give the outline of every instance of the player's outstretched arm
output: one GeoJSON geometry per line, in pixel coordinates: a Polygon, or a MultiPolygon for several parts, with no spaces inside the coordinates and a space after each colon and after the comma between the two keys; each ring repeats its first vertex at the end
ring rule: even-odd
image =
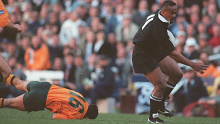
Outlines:
{"type": "Polygon", "coordinates": [[[7,24],[4,28],[15,30],[18,32],[22,32],[20,31],[22,30],[20,25],[18,24],[14,24],[11,22],[7,24]]]}
{"type": "Polygon", "coordinates": [[[168,55],[171,57],[171,58],[180,63],[190,66],[196,71],[202,74],[204,73],[204,69],[205,71],[206,69],[208,66],[209,65],[204,65],[204,64],[191,61],[190,60],[186,58],[181,54],[175,50],[173,51],[168,55]]]}

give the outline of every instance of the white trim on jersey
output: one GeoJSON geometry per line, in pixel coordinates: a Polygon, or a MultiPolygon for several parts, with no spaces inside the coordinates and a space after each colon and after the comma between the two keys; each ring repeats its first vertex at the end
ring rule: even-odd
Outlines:
{"type": "Polygon", "coordinates": [[[163,22],[170,24],[170,21],[166,20],[160,13],[162,11],[159,11],[158,14],[158,18],[163,22]]]}
{"type": "Polygon", "coordinates": [[[150,18],[155,16],[155,14],[151,14],[153,15],[149,15],[146,20],[150,19],[150,18]]]}
{"type": "Polygon", "coordinates": [[[152,18],[150,18],[150,19],[146,21],[144,25],[142,27],[142,31],[146,25],[154,19],[152,18]]]}

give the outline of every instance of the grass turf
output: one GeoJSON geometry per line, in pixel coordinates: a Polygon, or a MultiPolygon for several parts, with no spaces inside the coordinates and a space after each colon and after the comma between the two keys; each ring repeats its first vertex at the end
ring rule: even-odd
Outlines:
{"type": "MultiPolygon", "coordinates": [[[[50,117],[52,117],[52,113],[46,110],[44,111],[33,112],[27,113],[29,112],[24,112],[13,109],[3,108],[4,109],[0,109],[0,124],[74,124],[72,123],[79,124],[142,124],[147,123],[147,121],[148,115],[125,114],[99,114],[98,118],[94,120],[85,119],[83,120],[54,120],[50,117]]],[[[212,118],[192,117],[178,117],[166,118],[161,116],[162,119],[168,124],[220,124],[220,118],[212,118]]]]}

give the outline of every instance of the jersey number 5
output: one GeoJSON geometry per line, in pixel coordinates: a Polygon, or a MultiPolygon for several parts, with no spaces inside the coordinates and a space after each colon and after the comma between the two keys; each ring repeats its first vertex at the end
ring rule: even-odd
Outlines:
{"type": "MultiPolygon", "coordinates": [[[[78,100],[73,97],[70,97],[69,100],[69,105],[73,107],[74,108],[78,108],[79,106],[79,105],[83,108],[78,111],[81,113],[85,112],[84,111],[84,107],[78,100]],[[72,102],[75,101],[75,104],[72,102]]],[[[77,94],[75,94],[75,93],[70,91],[70,95],[74,95],[81,99],[81,100],[85,102],[85,98],[82,97],[77,94]]]]}

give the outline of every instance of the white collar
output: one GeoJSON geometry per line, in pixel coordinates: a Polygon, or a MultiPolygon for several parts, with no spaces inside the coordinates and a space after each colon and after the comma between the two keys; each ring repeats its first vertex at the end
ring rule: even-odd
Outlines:
{"type": "Polygon", "coordinates": [[[168,21],[160,14],[161,10],[158,12],[158,18],[163,22],[170,24],[170,21],[168,21]]]}

